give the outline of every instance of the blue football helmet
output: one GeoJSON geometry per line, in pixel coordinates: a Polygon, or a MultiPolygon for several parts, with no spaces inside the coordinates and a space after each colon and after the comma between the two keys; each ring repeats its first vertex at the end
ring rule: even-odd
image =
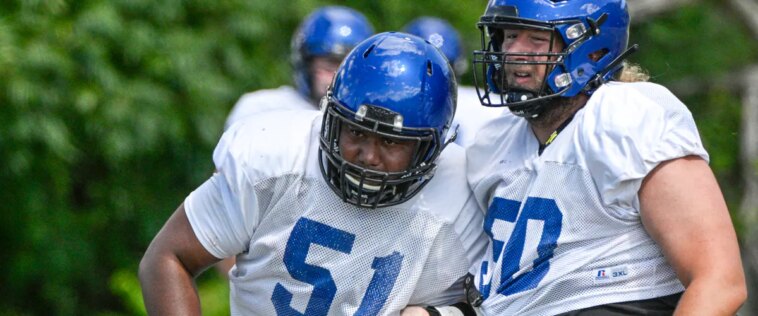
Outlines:
{"type": "Polygon", "coordinates": [[[428,41],[441,50],[455,71],[457,76],[462,75],[467,69],[468,64],[463,55],[463,48],[461,38],[457,30],[445,20],[434,17],[420,17],[410,22],[403,28],[403,32],[418,36],[428,41]]]}
{"type": "Polygon", "coordinates": [[[446,140],[446,134],[451,125],[456,106],[457,86],[454,72],[441,52],[429,43],[420,38],[409,34],[390,32],[377,34],[361,43],[344,59],[326,95],[321,102],[325,112],[320,138],[320,152],[319,159],[322,173],[326,181],[336,194],[346,202],[360,207],[373,208],[395,205],[409,200],[423,188],[432,177],[436,168],[435,161],[445,147],[454,137],[446,140]],[[340,128],[351,128],[402,142],[412,141],[415,147],[410,164],[405,170],[398,172],[385,172],[371,169],[350,162],[343,158],[340,152],[340,128]]]}
{"type": "Polygon", "coordinates": [[[294,83],[299,93],[316,103],[320,97],[314,94],[311,88],[311,76],[309,72],[309,62],[314,57],[332,57],[340,60],[356,45],[373,34],[373,27],[363,14],[353,9],[340,6],[325,6],[313,12],[300,24],[292,38],[291,45],[291,63],[293,67],[294,83]]]}
{"type": "Polygon", "coordinates": [[[582,93],[589,95],[602,84],[611,79],[621,68],[623,59],[638,47],[627,48],[630,20],[626,0],[490,0],[486,10],[477,25],[481,32],[481,50],[473,51],[474,78],[481,103],[486,106],[508,106],[514,114],[526,117],[537,117],[544,109],[545,101],[557,97],[572,97],[582,93]],[[507,53],[502,51],[503,33],[507,29],[531,29],[551,32],[551,44],[553,39],[562,40],[564,49],[557,53],[507,53]],[[510,86],[503,71],[507,65],[526,65],[543,65],[547,68],[541,89],[534,91],[510,86]],[[540,57],[547,60],[542,62],[533,60],[540,57]]]}

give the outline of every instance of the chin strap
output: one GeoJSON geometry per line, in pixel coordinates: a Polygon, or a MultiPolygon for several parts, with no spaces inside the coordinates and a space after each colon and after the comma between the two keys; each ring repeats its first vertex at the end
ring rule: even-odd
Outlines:
{"type": "Polygon", "coordinates": [[[587,18],[587,21],[590,27],[591,32],[589,32],[593,35],[597,35],[601,32],[599,27],[606,21],[608,17],[608,13],[603,13],[597,20],[593,19],[590,17],[587,18]]]}
{"type": "Polygon", "coordinates": [[[506,94],[506,105],[515,115],[526,118],[536,118],[544,112],[545,108],[550,100],[560,97],[560,94],[554,94],[546,96],[538,97],[536,92],[520,89],[515,89],[507,93],[506,94]],[[508,103],[522,102],[524,100],[532,100],[527,104],[513,104],[509,105],[508,103]]]}
{"type": "Polygon", "coordinates": [[[513,90],[506,93],[506,101],[515,102],[519,102],[529,100],[537,97],[537,94],[533,91],[517,89],[513,89],[513,90]]]}
{"type": "Polygon", "coordinates": [[[461,124],[456,124],[454,127],[452,135],[446,140],[442,146],[440,151],[441,151],[449,144],[455,142],[458,136],[458,132],[460,125],[461,124]]]}

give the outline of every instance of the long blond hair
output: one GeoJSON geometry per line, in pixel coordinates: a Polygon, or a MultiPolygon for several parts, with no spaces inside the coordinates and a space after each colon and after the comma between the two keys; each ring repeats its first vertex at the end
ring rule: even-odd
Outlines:
{"type": "Polygon", "coordinates": [[[625,82],[643,82],[649,80],[650,76],[642,67],[637,64],[630,63],[626,61],[623,62],[623,67],[618,76],[618,81],[625,82]]]}

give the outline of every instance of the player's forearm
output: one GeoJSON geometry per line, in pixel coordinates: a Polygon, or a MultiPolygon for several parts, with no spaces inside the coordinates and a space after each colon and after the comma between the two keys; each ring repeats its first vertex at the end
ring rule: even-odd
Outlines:
{"type": "Polygon", "coordinates": [[[674,315],[735,315],[737,311],[746,299],[747,293],[744,281],[740,282],[740,278],[732,276],[726,276],[722,278],[712,278],[712,281],[700,280],[694,280],[689,285],[682,296],[676,309],[674,315]]]}
{"type": "Polygon", "coordinates": [[[139,276],[144,300],[147,311],[149,315],[201,315],[199,299],[192,276],[176,258],[160,258],[147,254],[140,263],[139,276]]]}

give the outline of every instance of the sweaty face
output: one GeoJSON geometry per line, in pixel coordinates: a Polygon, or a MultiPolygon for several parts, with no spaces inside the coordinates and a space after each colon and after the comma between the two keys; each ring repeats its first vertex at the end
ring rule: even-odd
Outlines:
{"type": "Polygon", "coordinates": [[[320,100],[325,95],[334,75],[338,68],[341,61],[339,59],[330,57],[314,57],[309,64],[309,72],[311,75],[311,90],[315,99],[320,100]]]}
{"type": "Polygon", "coordinates": [[[412,158],[413,152],[416,146],[416,141],[400,140],[365,131],[357,127],[343,123],[340,131],[339,146],[342,157],[349,162],[375,171],[388,172],[398,172],[406,170],[409,166],[412,158]]]}
{"type": "MultiPolygon", "coordinates": [[[[500,49],[505,53],[536,53],[543,54],[551,52],[556,53],[561,52],[563,48],[563,44],[558,35],[553,36],[552,49],[551,46],[551,31],[523,29],[505,29],[503,32],[503,41],[500,49]]],[[[545,74],[553,68],[551,66],[543,64],[505,64],[505,78],[511,88],[518,88],[533,91],[538,91],[542,86],[545,78],[545,74]]],[[[506,61],[529,62],[547,62],[551,57],[554,61],[556,57],[540,56],[532,56],[506,55],[506,61]]]]}

